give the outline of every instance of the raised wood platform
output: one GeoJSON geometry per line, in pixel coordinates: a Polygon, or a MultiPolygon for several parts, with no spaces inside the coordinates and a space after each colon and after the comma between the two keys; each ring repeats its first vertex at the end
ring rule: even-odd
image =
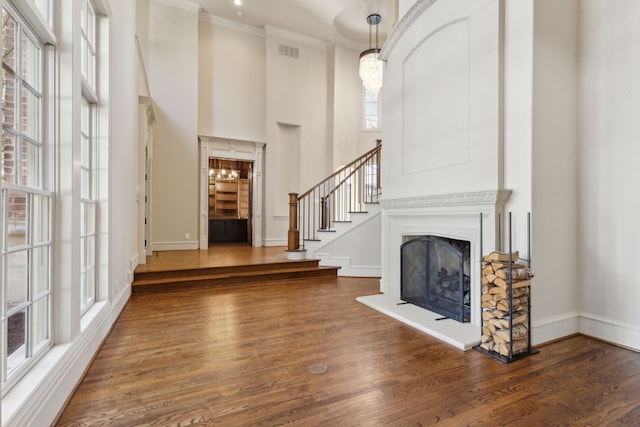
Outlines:
{"type": "Polygon", "coordinates": [[[319,260],[287,260],[284,247],[255,248],[244,245],[216,245],[205,251],[168,251],[156,253],[147,259],[147,264],[138,266],[135,271],[132,289],[133,294],[205,288],[222,285],[256,283],[277,280],[281,280],[324,277],[337,277],[338,267],[319,266],[319,260]]]}

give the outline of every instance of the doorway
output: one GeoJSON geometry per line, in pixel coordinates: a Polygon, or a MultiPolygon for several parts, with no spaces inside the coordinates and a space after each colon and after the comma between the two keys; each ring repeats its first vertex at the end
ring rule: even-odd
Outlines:
{"type": "Polygon", "coordinates": [[[252,220],[253,180],[253,162],[226,158],[210,157],[208,161],[208,244],[232,243],[245,243],[251,246],[252,238],[252,220]]]}
{"type": "Polygon", "coordinates": [[[264,231],[262,214],[264,209],[263,202],[264,184],[263,186],[265,143],[261,142],[237,140],[199,135],[200,145],[199,168],[198,173],[200,177],[199,216],[199,249],[205,249],[209,248],[209,224],[209,176],[210,170],[209,159],[220,159],[247,162],[251,165],[251,172],[248,177],[250,181],[250,190],[249,198],[250,208],[248,214],[248,232],[247,239],[250,245],[256,247],[264,246],[264,231]]]}

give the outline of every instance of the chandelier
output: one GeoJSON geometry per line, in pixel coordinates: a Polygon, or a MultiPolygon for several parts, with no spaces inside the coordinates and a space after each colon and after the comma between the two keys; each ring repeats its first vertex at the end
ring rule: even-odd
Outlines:
{"type": "Polygon", "coordinates": [[[370,93],[377,96],[382,85],[383,81],[383,63],[379,58],[380,49],[378,47],[378,25],[381,20],[381,16],[377,14],[372,14],[367,17],[367,22],[369,25],[369,48],[360,54],[359,75],[366,90],[370,93]],[[375,25],[375,48],[371,48],[372,40],[372,29],[375,25]]]}

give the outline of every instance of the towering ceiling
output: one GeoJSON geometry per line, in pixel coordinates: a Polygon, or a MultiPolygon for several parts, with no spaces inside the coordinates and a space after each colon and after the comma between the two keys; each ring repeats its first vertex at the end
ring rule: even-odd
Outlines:
{"type": "Polygon", "coordinates": [[[375,13],[382,15],[382,21],[379,26],[379,38],[381,42],[385,39],[393,23],[397,0],[243,0],[241,5],[234,4],[234,0],[196,0],[201,5],[203,12],[241,23],[261,28],[265,26],[272,26],[328,42],[334,41],[359,48],[367,46],[369,42],[369,26],[366,21],[366,17],[370,14],[375,13]]]}

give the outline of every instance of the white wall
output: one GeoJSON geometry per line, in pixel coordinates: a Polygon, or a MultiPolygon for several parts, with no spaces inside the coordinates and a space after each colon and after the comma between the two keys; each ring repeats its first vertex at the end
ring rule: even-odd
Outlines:
{"type": "Polygon", "coordinates": [[[171,249],[196,249],[198,245],[198,48],[198,13],[196,7],[189,8],[190,1],[184,3],[185,8],[169,6],[165,3],[151,0],[149,10],[148,59],[148,72],[150,88],[154,103],[157,121],[154,131],[154,146],[152,170],[152,243],[154,250],[171,249]]]}
{"type": "Polygon", "coordinates": [[[149,9],[151,0],[136,0],[136,33],[141,49],[144,63],[147,68],[149,67],[149,58],[148,53],[149,39],[148,41],[149,33],[149,9]]]}
{"type": "MultiPolygon", "coordinates": [[[[506,189],[517,189],[510,197],[505,207],[506,212],[511,212],[513,221],[512,228],[515,238],[513,243],[523,256],[528,257],[526,241],[527,230],[526,217],[532,209],[532,150],[533,138],[532,134],[533,118],[533,74],[534,0],[507,0],[505,4],[504,89],[505,108],[504,113],[505,128],[504,133],[504,176],[506,189]]],[[[506,232],[506,219],[502,234],[506,232]]]]}
{"type": "Polygon", "coordinates": [[[502,184],[500,93],[500,50],[498,1],[467,2],[452,0],[445,2],[436,2],[417,18],[390,53],[385,71],[383,128],[384,138],[383,186],[385,198],[406,197],[469,191],[481,191],[500,188],[502,184]]]}
{"type": "Polygon", "coordinates": [[[532,137],[532,265],[536,273],[532,289],[533,323],[533,342],[543,342],[577,332],[577,316],[580,289],[577,277],[576,231],[577,202],[576,163],[577,37],[577,18],[578,2],[574,0],[559,2],[548,0],[535,0],[534,6],[532,137]]]}
{"type": "MultiPolygon", "coordinates": [[[[305,191],[328,175],[331,170],[331,163],[328,157],[328,142],[330,135],[328,128],[328,69],[329,57],[326,45],[313,40],[309,40],[269,27],[266,32],[266,71],[267,101],[266,108],[267,144],[265,154],[265,246],[286,245],[288,222],[288,193],[294,191],[305,191]],[[278,174],[290,174],[283,169],[290,167],[282,161],[290,147],[292,132],[282,132],[283,129],[297,128],[295,134],[299,135],[298,165],[300,172],[297,182],[287,182],[278,178],[278,174]],[[279,48],[280,44],[299,49],[298,59],[280,55],[279,48]]],[[[289,156],[290,161],[296,161],[289,156]]]]}
{"type": "Polygon", "coordinates": [[[232,26],[229,22],[203,14],[200,21],[199,36],[199,112],[198,134],[223,138],[262,142],[266,141],[265,122],[266,92],[266,66],[264,33],[256,28],[237,25],[232,26]]]}
{"type": "Polygon", "coordinates": [[[204,14],[200,19],[199,42],[199,134],[237,140],[266,141],[265,160],[265,213],[264,220],[266,245],[285,245],[288,225],[288,192],[304,192],[341,165],[346,164],[374,146],[379,133],[362,133],[362,98],[361,85],[357,73],[359,52],[340,46],[328,47],[325,43],[275,28],[258,29],[204,14]],[[279,45],[298,48],[298,59],[280,55],[279,45]]]}
{"type": "Polygon", "coordinates": [[[577,234],[578,238],[578,259],[577,278],[581,286],[581,332],[625,345],[640,350],[640,319],[637,306],[640,299],[640,286],[635,262],[640,233],[638,222],[640,203],[638,159],[640,155],[640,129],[638,125],[640,114],[640,29],[637,24],[640,13],[640,2],[633,0],[606,1],[602,0],[581,0],[580,5],[580,62],[578,131],[579,143],[576,155],[579,161],[577,234]]]}
{"type": "Polygon", "coordinates": [[[111,281],[115,287],[114,291],[117,296],[131,285],[133,270],[137,264],[138,256],[138,215],[138,199],[137,194],[140,189],[135,185],[139,182],[138,167],[140,163],[138,140],[138,56],[134,38],[136,23],[135,7],[122,0],[112,0],[113,18],[111,41],[111,90],[110,97],[112,122],[110,128],[111,137],[110,170],[110,211],[111,221],[110,234],[111,250],[110,254],[111,264],[111,281]]]}
{"type": "Polygon", "coordinates": [[[360,52],[340,45],[335,45],[333,49],[333,102],[329,104],[332,109],[333,130],[332,143],[332,170],[347,164],[374,147],[377,139],[382,138],[382,132],[363,131],[363,92],[362,83],[358,75],[359,59],[360,52]]]}

